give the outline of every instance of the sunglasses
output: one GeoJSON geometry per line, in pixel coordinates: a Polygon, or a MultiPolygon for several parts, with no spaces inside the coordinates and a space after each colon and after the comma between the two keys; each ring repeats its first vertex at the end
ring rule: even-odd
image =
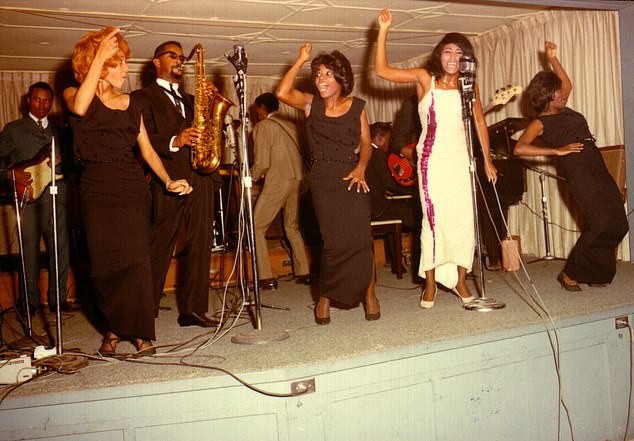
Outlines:
{"type": "Polygon", "coordinates": [[[161,56],[166,55],[170,58],[173,59],[177,59],[182,63],[186,63],[187,59],[184,55],[180,55],[172,51],[167,51],[161,53],[156,56],[156,58],[160,58],[161,56]]]}

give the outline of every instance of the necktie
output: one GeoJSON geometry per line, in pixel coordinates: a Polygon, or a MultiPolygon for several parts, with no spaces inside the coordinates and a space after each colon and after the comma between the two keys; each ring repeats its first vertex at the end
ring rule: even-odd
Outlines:
{"type": "Polygon", "coordinates": [[[42,130],[42,133],[45,129],[43,125],[42,120],[37,120],[37,124],[41,132],[42,130]]]}
{"type": "Polygon", "coordinates": [[[183,113],[182,99],[181,98],[177,93],[175,89],[174,88],[172,83],[170,83],[170,93],[173,97],[174,103],[181,113],[183,113]]]}

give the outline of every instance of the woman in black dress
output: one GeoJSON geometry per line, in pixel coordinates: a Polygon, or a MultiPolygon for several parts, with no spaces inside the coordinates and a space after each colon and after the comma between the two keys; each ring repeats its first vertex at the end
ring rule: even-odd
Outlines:
{"type": "Polygon", "coordinates": [[[324,244],[320,266],[320,296],[315,308],[315,321],[319,324],[330,323],[330,300],[347,305],[355,305],[362,301],[365,305],[365,319],[370,320],[380,319],[380,307],[374,291],[373,274],[374,263],[370,222],[371,213],[369,191],[365,178],[365,169],[371,155],[371,147],[369,129],[364,100],[349,96],[353,88],[354,81],[349,61],[338,51],[318,55],[311,63],[313,85],[318,92],[317,96],[297,90],[293,85],[300,68],[310,57],[312,45],[306,42],[300,49],[298,58],[280,82],[276,94],[281,101],[304,112],[307,119],[307,134],[313,163],[310,178],[312,199],[324,244]],[[356,147],[361,147],[358,158],[355,152],[356,147]]]}
{"type": "Polygon", "coordinates": [[[143,158],[165,183],[169,191],[185,194],[192,190],[186,180],[171,181],[150,143],[142,121],[140,110],[131,105],[129,95],[121,92],[128,70],[126,62],[130,55],[130,49],[118,30],[111,27],[85,35],[75,46],[72,59],[74,73],[81,86],[65,89],[64,98],[70,111],[79,117],[74,123],[76,152],[84,165],[80,183],[81,209],[91,261],[91,277],[99,308],[106,320],[107,331],[99,351],[104,356],[113,356],[121,338],[130,340],[142,355],[154,353],[151,341],[155,339],[153,295],[149,254],[150,240],[150,196],[143,169],[133,150],[137,141],[143,158]]]}
{"type": "Polygon", "coordinates": [[[581,291],[579,283],[586,283],[592,286],[602,286],[612,281],[616,271],[616,248],[628,231],[628,225],[620,193],[614,181],[607,170],[584,116],[566,107],[566,103],[572,88],[571,82],[556,56],[556,44],[545,42],[545,53],[554,71],[542,71],[535,76],[525,92],[527,101],[537,115],[536,119],[529,124],[515,146],[514,154],[525,156],[559,156],[560,168],[568,184],[571,195],[579,206],[585,219],[583,231],[570,254],[563,270],[557,278],[563,289],[570,291],[581,291]],[[539,136],[548,147],[539,147],[531,143],[539,136]]]}

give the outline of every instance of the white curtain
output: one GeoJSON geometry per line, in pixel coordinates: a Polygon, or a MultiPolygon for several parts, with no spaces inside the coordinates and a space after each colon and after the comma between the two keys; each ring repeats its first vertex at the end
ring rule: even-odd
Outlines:
{"type": "MultiPolygon", "coordinates": [[[[484,97],[492,96],[496,88],[508,84],[527,86],[530,80],[538,71],[543,70],[543,47],[545,39],[554,42],[558,45],[558,57],[571,79],[574,88],[568,103],[569,107],[582,113],[586,118],[599,147],[624,144],[618,12],[576,11],[547,11],[494,30],[473,40],[479,62],[478,83],[484,97]]],[[[539,173],[527,169],[527,190],[521,203],[511,208],[509,215],[511,233],[520,235],[522,252],[542,257],[545,253],[545,242],[541,212],[542,206],[539,173]]],[[[545,194],[549,207],[551,240],[553,254],[558,257],[567,257],[579,235],[581,216],[567,191],[566,185],[550,177],[545,178],[545,194]]],[[[487,122],[491,124],[509,117],[521,116],[520,101],[516,99],[497,111],[487,115],[487,122]]],[[[551,161],[541,158],[527,158],[539,168],[551,173],[556,173],[551,161]]],[[[618,258],[629,261],[629,242],[627,236],[618,249],[618,258]]]]}
{"type": "MultiPolygon", "coordinates": [[[[484,103],[501,87],[510,84],[526,87],[533,76],[544,68],[541,57],[545,39],[558,44],[558,56],[575,86],[568,105],[585,115],[599,146],[623,144],[623,126],[618,13],[601,11],[547,11],[535,14],[472,39],[478,60],[477,80],[484,103]]],[[[527,170],[527,190],[521,203],[511,207],[509,215],[510,233],[520,235],[522,252],[539,256],[545,255],[545,243],[541,215],[541,197],[538,173],[527,170]]],[[[552,252],[558,257],[566,258],[579,234],[581,219],[564,186],[554,179],[547,178],[545,184],[549,209],[552,252]]],[[[354,94],[366,100],[369,122],[392,121],[402,102],[415,91],[412,87],[385,82],[372,73],[372,66],[368,66],[368,70],[356,76],[354,94]]],[[[54,72],[0,72],[0,126],[21,116],[19,104],[29,85],[37,81],[45,81],[60,88],[62,75],[54,72]]],[[[251,104],[260,93],[274,91],[279,78],[247,77],[247,105],[251,104]]],[[[485,116],[489,125],[509,117],[522,117],[518,98],[485,116]]],[[[210,78],[226,97],[237,103],[237,97],[231,77],[210,78]]],[[[133,90],[141,86],[141,74],[130,73],[127,89],[133,90]]],[[[554,166],[547,160],[531,159],[538,167],[555,174],[554,166]]],[[[629,260],[628,238],[618,248],[619,259],[629,260]]],[[[401,65],[408,67],[422,65],[428,54],[422,55],[401,65]]],[[[61,115],[61,90],[56,89],[57,94],[53,109],[54,114],[61,115]]],[[[300,121],[302,116],[298,112],[283,105],[281,111],[300,121]]],[[[192,79],[190,74],[185,81],[185,89],[192,92],[192,79]]],[[[305,80],[309,73],[306,65],[301,73],[305,80]]],[[[233,108],[228,112],[236,117],[238,108],[233,108]]]]}

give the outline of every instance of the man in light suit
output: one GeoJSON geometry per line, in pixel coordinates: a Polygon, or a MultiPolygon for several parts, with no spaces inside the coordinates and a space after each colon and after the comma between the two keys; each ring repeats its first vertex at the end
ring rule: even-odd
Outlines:
{"type": "Polygon", "coordinates": [[[277,288],[277,282],[272,272],[265,235],[270,225],[280,210],[284,210],[284,229],[292,251],[293,268],[298,283],[310,284],[310,271],[303,239],[298,225],[299,191],[303,176],[303,164],[296,127],[292,122],[281,117],[277,112],[279,105],[277,98],[271,93],[264,93],[255,99],[255,108],[259,121],[254,127],[253,133],[255,160],[250,172],[254,180],[265,177],[264,186],[258,197],[254,211],[254,230],[260,286],[264,288],[277,288]]]}
{"type": "Polygon", "coordinates": [[[200,174],[190,167],[190,146],[200,138],[200,130],[191,127],[194,101],[193,96],[182,91],[183,64],[186,60],[180,42],[168,41],[157,47],[152,61],[156,70],[157,77],[155,82],[146,88],[133,92],[132,98],[136,104],[141,106],[144,123],[153,146],[161,158],[165,167],[172,179],[187,179],[194,191],[186,197],[168,193],[159,179],[154,176],[151,183],[153,210],[151,262],[154,281],[156,315],[176,241],[179,224],[183,222],[185,229],[185,286],[176,292],[179,313],[178,322],[180,326],[214,327],[218,325],[217,321],[207,316],[209,297],[209,278],[214,211],[214,192],[216,188],[216,173],[209,175],[200,174]]]}

